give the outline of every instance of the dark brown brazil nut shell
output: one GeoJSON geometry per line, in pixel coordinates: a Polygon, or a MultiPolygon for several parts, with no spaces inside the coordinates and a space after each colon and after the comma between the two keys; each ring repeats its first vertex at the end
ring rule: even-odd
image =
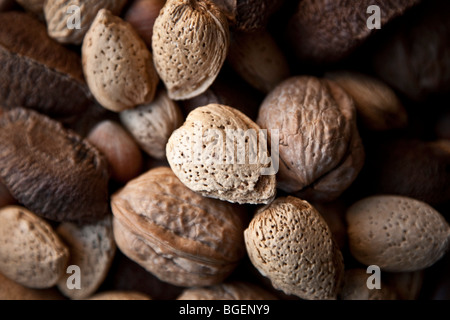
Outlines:
{"type": "Polygon", "coordinates": [[[62,46],[48,36],[46,26],[30,15],[19,12],[7,12],[0,15],[0,104],[9,109],[20,106],[33,109],[51,116],[62,116],[78,114],[85,110],[87,106],[93,103],[83,77],[80,57],[75,53],[62,46]]]}
{"type": "Polygon", "coordinates": [[[100,219],[108,212],[108,192],[107,187],[109,178],[106,161],[97,149],[74,133],[66,130],[57,122],[32,110],[18,108],[3,114],[0,118],[0,177],[16,199],[26,207],[42,217],[52,220],[61,221],[88,222],[100,219]]]}

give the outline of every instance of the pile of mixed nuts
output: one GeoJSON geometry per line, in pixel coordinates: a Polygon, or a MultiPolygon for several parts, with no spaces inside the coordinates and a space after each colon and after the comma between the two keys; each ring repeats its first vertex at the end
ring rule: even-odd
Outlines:
{"type": "Polygon", "coordinates": [[[349,300],[382,299],[412,300],[450,299],[450,279],[447,271],[450,264],[450,77],[450,2],[446,0],[359,0],[355,1],[303,0],[0,0],[0,299],[184,300],[335,299],[349,300]]]}

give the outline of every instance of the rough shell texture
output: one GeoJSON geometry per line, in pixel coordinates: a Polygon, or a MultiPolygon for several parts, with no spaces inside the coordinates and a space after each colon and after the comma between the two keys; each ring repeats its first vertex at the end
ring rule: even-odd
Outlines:
{"type": "Polygon", "coordinates": [[[293,294],[304,299],[336,299],[339,291],[344,273],[343,257],[334,240],[330,230],[326,223],[317,211],[307,202],[294,197],[277,199],[257,212],[244,234],[247,251],[252,264],[265,276],[270,279],[274,287],[283,291],[287,294],[293,294]]]}
{"type": "Polygon", "coordinates": [[[342,289],[339,295],[341,300],[396,300],[397,298],[396,292],[392,288],[388,286],[383,282],[381,282],[381,289],[368,289],[367,282],[371,274],[367,273],[365,269],[350,269],[345,272],[344,280],[342,289]]]}
{"type": "Polygon", "coordinates": [[[242,218],[232,205],[225,202],[205,198],[191,191],[182,184],[169,168],[161,167],[150,171],[131,181],[121,190],[113,195],[111,204],[114,215],[113,227],[116,243],[123,253],[163,281],[182,286],[202,286],[220,283],[231,273],[244,254],[243,231],[243,223],[242,218]]]}
{"type": "Polygon", "coordinates": [[[79,56],[75,53],[62,46],[48,36],[45,25],[26,13],[12,11],[0,14],[0,64],[2,68],[0,75],[0,104],[9,109],[19,106],[30,108],[52,116],[62,116],[78,114],[84,111],[88,105],[93,103],[84,80],[79,56]]]}
{"type": "Polygon", "coordinates": [[[22,6],[22,7],[28,11],[29,11],[38,15],[41,15],[43,11],[44,4],[46,0],[16,0],[16,2],[22,6]]]}
{"type": "Polygon", "coordinates": [[[68,250],[48,223],[23,207],[13,206],[9,206],[0,210],[0,272],[16,282],[27,287],[34,288],[49,288],[55,285],[58,279],[64,274],[69,255],[68,250]]]}
{"type": "Polygon", "coordinates": [[[63,296],[60,294],[56,288],[48,289],[34,289],[23,286],[6,277],[0,273],[0,300],[38,300],[62,300],[63,296]]]}
{"type": "Polygon", "coordinates": [[[450,140],[427,141],[400,139],[402,140],[392,140],[373,149],[367,158],[370,159],[368,163],[368,168],[369,176],[363,178],[370,180],[374,190],[373,193],[394,194],[406,196],[432,204],[443,204],[450,201],[450,172],[448,169],[450,165],[450,140]]]}
{"type": "Polygon", "coordinates": [[[149,48],[151,48],[154,23],[166,1],[167,0],[136,0],[131,3],[125,14],[124,19],[132,25],[144,41],[149,48]]]}
{"type": "Polygon", "coordinates": [[[100,9],[104,8],[110,10],[114,15],[119,15],[127,0],[99,0],[95,1],[85,0],[47,0],[43,8],[47,24],[48,34],[59,42],[73,44],[81,44],[85,35],[100,9]],[[80,28],[68,28],[68,22],[72,22],[69,9],[73,5],[78,6],[80,10],[80,28]]]}
{"type": "Polygon", "coordinates": [[[299,197],[314,201],[330,201],[336,199],[354,180],[363,166],[364,160],[364,151],[356,124],[355,110],[352,99],[337,85],[332,82],[312,77],[303,76],[289,78],[277,86],[264,100],[259,111],[257,122],[262,128],[267,128],[269,138],[274,130],[279,130],[280,138],[280,169],[277,177],[278,187],[287,192],[296,192],[299,197]]]}
{"type": "MultiPolygon", "coordinates": [[[[291,19],[288,30],[291,44],[297,57],[305,61],[318,63],[329,62],[334,62],[345,57],[353,51],[369,37],[376,29],[369,29],[367,26],[367,21],[371,14],[367,14],[368,6],[375,4],[370,0],[349,1],[347,0],[303,0],[299,4],[296,12],[291,19]]],[[[420,2],[420,0],[382,0],[375,2],[380,7],[381,15],[381,27],[394,18],[404,13],[406,9],[420,2]]]]}
{"type": "Polygon", "coordinates": [[[450,1],[422,1],[421,5],[416,8],[409,17],[404,19],[396,29],[391,29],[378,45],[374,59],[373,68],[381,79],[411,99],[418,101],[423,101],[428,97],[434,94],[450,93],[450,48],[447,43],[450,36],[450,20],[448,16],[450,1]]]}
{"type": "Polygon", "coordinates": [[[277,300],[277,298],[263,289],[253,284],[242,282],[231,282],[229,283],[223,283],[215,286],[199,288],[190,288],[185,290],[176,300],[277,300]]]}
{"type": "Polygon", "coordinates": [[[58,282],[58,289],[66,296],[72,299],[83,299],[92,295],[100,286],[106,277],[112,262],[116,248],[112,228],[112,216],[107,216],[106,218],[94,224],[81,226],[76,225],[72,223],[63,223],[59,225],[56,231],[60,237],[67,245],[70,253],[69,265],[77,265],[80,269],[81,289],[69,289],[67,285],[67,281],[71,274],[66,272],[58,282]]]}
{"type": "Polygon", "coordinates": [[[98,13],[83,41],[82,52],[83,69],[90,90],[100,104],[107,109],[118,112],[153,101],[159,79],[153,66],[152,55],[142,40],[130,24],[115,16],[109,10],[101,9],[98,13]]]}
{"type": "Polygon", "coordinates": [[[74,133],[63,128],[61,124],[47,117],[30,110],[18,108],[3,114],[0,120],[0,177],[11,193],[17,200],[38,215],[55,221],[67,221],[86,222],[98,220],[108,212],[108,182],[109,178],[106,161],[97,149],[74,133]]]}
{"type": "Polygon", "coordinates": [[[327,74],[326,77],[333,80],[347,92],[354,100],[358,115],[361,120],[364,127],[370,130],[381,131],[406,127],[408,120],[408,114],[393,90],[381,81],[366,75],[354,72],[348,72],[342,71],[327,74]]]}
{"type": "Polygon", "coordinates": [[[97,124],[88,135],[87,140],[104,154],[111,170],[111,177],[117,181],[122,182],[127,182],[138,175],[141,171],[143,162],[141,150],[133,138],[120,124],[109,120],[105,120],[97,124]]]}
{"type": "Polygon", "coordinates": [[[196,1],[192,0],[168,0],[156,20],[153,29],[152,46],[156,70],[167,88],[169,97],[175,100],[189,99],[202,93],[211,85],[216,78],[225,60],[229,44],[229,33],[227,19],[220,10],[209,0],[196,1]]]}
{"type": "Polygon", "coordinates": [[[360,262],[367,265],[377,265],[384,271],[401,272],[421,270],[430,266],[440,259],[448,249],[450,240],[450,227],[442,216],[429,205],[420,201],[410,198],[398,196],[372,196],[361,200],[350,207],[346,214],[348,229],[349,244],[352,255],[360,262]]]}
{"type": "Polygon", "coordinates": [[[130,291],[108,291],[106,292],[102,292],[95,295],[89,298],[89,300],[151,300],[151,298],[143,293],[130,291]]]}
{"type": "Polygon", "coordinates": [[[257,204],[270,202],[275,197],[276,189],[275,175],[269,169],[269,164],[264,164],[267,151],[259,152],[257,147],[267,142],[259,138],[260,128],[246,116],[237,110],[227,106],[215,104],[211,104],[206,106],[197,108],[189,114],[184,124],[172,134],[167,145],[166,152],[169,164],[176,175],[188,188],[205,196],[232,202],[257,204]]]}
{"type": "Polygon", "coordinates": [[[265,93],[269,92],[283,80],[289,77],[290,73],[287,61],[283,53],[271,35],[266,31],[249,33],[239,32],[233,33],[228,57],[228,61],[236,72],[251,85],[257,89],[265,93]]]}
{"type": "Polygon", "coordinates": [[[165,90],[160,90],[154,101],[150,104],[139,106],[134,109],[124,111],[120,113],[120,119],[123,124],[133,136],[144,151],[151,156],[158,159],[164,159],[166,155],[166,144],[173,131],[182,125],[183,121],[183,116],[177,104],[168,97],[165,90]]]}
{"type": "Polygon", "coordinates": [[[265,28],[271,15],[280,7],[285,0],[212,0],[226,15],[231,24],[235,29],[245,31],[247,32],[265,28]]]}

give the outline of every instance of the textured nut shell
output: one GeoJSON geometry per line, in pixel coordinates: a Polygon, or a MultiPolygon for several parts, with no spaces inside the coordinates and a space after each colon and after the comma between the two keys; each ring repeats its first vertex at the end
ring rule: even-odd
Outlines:
{"type": "Polygon", "coordinates": [[[139,106],[134,109],[124,111],[120,113],[120,119],[123,124],[133,136],[144,151],[151,156],[158,159],[165,159],[166,153],[166,144],[173,131],[182,125],[183,121],[183,116],[177,104],[169,98],[165,90],[160,90],[154,101],[150,104],[139,106]]]}
{"type": "Polygon", "coordinates": [[[283,80],[289,77],[290,73],[287,61],[280,48],[270,34],[266,31],[249,33],[233,33],[232,39],[228,56],[228,61],[236,72],[251,85],[262,92],[267,93],[273,89],[283,80]]]}
{"type": "Polygon", "coordinates": [[[98,13],[83,41],[82,52],[83,70],[90,90],[100,104],[107,109],[117,112],[134,107],[140,104],[148,103],[153,100],[159,80],[153,65],[152,55],[142,40],[130,24],[115,16],[105,9],[101,9],[98,13]]]}
{"type": "Polygon", "coordinates": [[[2,68],[0,75],[0,104],[8,109],[20,106],[33,109],[52,116],[67,116],[81,113],[90,105],[94,103],[83,78],[83,74],[79,56],[75,53],[59,44],[48,36],[45,25],[41,23],[30,15],[22,12],[10,11],[12,12],[0,13],[0,64],[2,68]]]}
{"type": "Polygon", "coordinates": [[[75,290],[67,288],[67,281],[71,274],[65,273],[58,283],[58,289],[66,296],[72,299],[83,299],[92,295],[100,286],[106,277],[114,256],[116,249],[112,228],[112,217],[108,216],[95,224],[80,226],[70,223],[63,223],[58,227],[56,231],[60,237],[67,245],[70,253],[69,265],[76,265],[80,268],[81,274],[81,288],[75,290]]]}
{"type": "Polygon", "coordinates": [[[397,297],[395,291],[384,283],[382,281],[380,289],[369,289],[367,285],[367,281],[370,276],[364,269],[352,269],[345,272],[344,280],[342,289],[340,293],[340,299],[343,300],[396,300],[397,297]]]}
{"type": "Polygon", "coordinates": [[[355,72],[344,72],[340,72],[328,73],[326,76],[337,83],[340,86],[353,98],[358,115],[362,121],[363,125],[370,130],[382,131],[406,127],[408,120],[408,116],[405,109],[396,95],[393,90],[382,82],[374,78],[355,72]]]}
{"type": "Polygon", "coordinates": [[[124,188],[113,195],[111,203],[114,216],[113,224],[115,240],[122,252],[163,281],[180,286],[203,286],[219,283],[230,274],[244,254],[243,231],[243,223],[240,216],[230,204],[202,197],[186,188],[178,179],[169,168],[162,167],[151,170],[128,183],[124,188]]]}
{"type": "Polygon", "coordinates": [[[410,198],[398,196],[373,196],[361,200],[351,206],[346,213],[348,228],[349,247],[353,256],[362,263],[368,265],[377,265],[384,271],[401,272],[421,270],[432,265],[443,256],[448,249],[450,238],[450,228],[446,221],[439,213],[426,203],[410,198]]]}
{"type": "MultiPolygon", "coordinates": [[[[375,4],[370,0],[360,0],[356,1],[340,0],[302,0],[299,4],[296,12],[292,17],[288,28],[290,41],[296,55],[300,59],[304,61],[320,63],[334,62],[347,56],[368,38],[376,29],[372,30],[367,27],[367,19],[371,16],[366,13],[369,6],[375,4]]],[[[383,0],[375,2],[380,7],[381,15],[381,26],[383,26],[392,19],[402,14],[408,8],[420,2],[420,0],[383,0]]]]}
{"type": "Polygon", "coordinates": [[[38,15],[40,15],[44,12],[43,11],[44,4],[46,0],[16,0],[16,2],[22,6],[22,7],[28,11],[29,11],[38,15]]]}
{"type": "Polygon", "coordinates": [[[99,123],[88,135],[87,140],[104,154],[109,164],[111,171],[111,177],[117,181],[122,182],[127,182],[138,175],[142,168],[143,161],[141,152],[136,142],[120,124],[109,120],[106,120],[99,123]]]}
{"type": "Polygon", "coordinates": [[[215,286],[199,288],[190,288],[185,290],[176,300],[277,300],[277,298],[263,289],[253,284],[242,282],[232,282],[230,283],[223,283],[215,286]]]}
{"type": "Polygon", "coordinates": [[[99,293],[89,298],[89,300],[151,300],[151,298],[143,293],[130,291],[109,291],[105,292],[99,293]]]}
{"type": "Polygon", "coordinates": [[[258,269],[260,273],[270,279],[274,287],[281,290],[287,294],[293,294],[304,299],[336,299],[339,292],[344,271],[343,258],[333,238],[330,230],[326,223],[317,211],[307,202],[294,197],[277,198],[270,204],[258,210],[244,234],[247,251],[252,264],[258,269]]]}
{"type": "Polygon", "coordinates": [[[34,289],[23,286],[6,277],[0,273],[0,300],[38,300],[61,300],[65,298],[60,294],[56,288],[48,289],[34,289]]]}
{"type": "Polygon", "coordinates": [[[0,210],[0,272],[14,281],[27,287],[34,288],[49,288],[55,285],[64,272],[67,262],[69,256],[69,252],[48,223],[23,207],[15,206],[9,206],[0,210]]]}
{"type": "Polygon", "coordinates": [[[280,170],[277,177],[278,187],[287,192],[301,192],[297,194],[305,199],[319,201],[324,200],[328,201],[336,199],[354,180],[362,167],[364,160],[364,152],[356,125],[355,110],[352,99],[339,87],[332,82],[312,77],[303,76],[289,78],[277,86],[264,100],[259,111],[257,122],[262,128],[267,128],[269,137],[272,129],[280,129],[280,170]]]}
{"type": "Polygon", "coordinates": [[[63,128],[61,124],[47,117],[30,110],[17,108],[3,114],[0,121],[0,177],[11,193],[18,201],[38,215],[52,220],[82,222],[96,221],[104,216],[108,210],[108,182],[109,178],[106,161],[97,149],[73,132],[63,128]]]}
{"type": "MultiPolygon", "coordinates": [[[[276,189],[275,175],[263,175],[260,173],[270,165],[261,164],[260,154],[255,164],[249,163],[247,156],[243,164],[238,163],[238,155],[245,154],[245,150],[259,142],[250,137],[244,144],[246,149],[233,152],[234,160],[232,164],[227,164],[223,159],[219,159],[222,163],[215,163],[215,146],[218,139],[201,139],[203,144],[202,155],[203,159],[196,160],[197,144],[195,134],[207,134],[207,129],[218,130],[225,138],[227,130],[245,130],[253,129],[258,136],[260,128],[250,119],[238,110],[227,106],[216,104],[211,104],[206,106],[197,108],[189,114],[183,126],[174,132],[167,143],[166,152],[168,161],[172,169],[177,176],[188,188],[205,196],[232,202],[258,204],[270,202],[275,197],[276,189]],[[196,128],[197,124],[201,124],[201,128],[196,128]],[[202,160],[205,164],[198,164],[202,160]]],[[[234,148],[238,150],[237,139],[234,139],[234,148]]]]}
{"type": "Polygon", "coordinates": [[[152,44],[154,61],[157,72],[167,88],[169,97],[175,100],[189,99],[203,93],[215,80],[226,58],[229,45],[229,33],[227,19],[220,10],[209,0],[168,0],[156,20],[153,29],[152,44]]]}
{"type": "Polygon", "coordinates": [[[94,20],[99,10],[103,8],[111,11],[115,15],[119,15],[127,0],[98,0],[94,1],[86,0],[47,0],[43,8],[47,24],[47,28],[49,36],[57,40],[58,42],[78,45],[82,43],[83,39],[91,24],[94,20]],[[68,13],[68,8],[73,5],[80,7],[80,29],[75,28],[69,29],[67,25],[69,16],[68,13]]]}

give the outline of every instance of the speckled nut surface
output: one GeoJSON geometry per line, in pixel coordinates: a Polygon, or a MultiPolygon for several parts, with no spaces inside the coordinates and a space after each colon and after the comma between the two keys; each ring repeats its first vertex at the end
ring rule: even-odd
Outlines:
{"type": "Polygon", "coordinates": [[[123,124],[133,136],[143,150],[152,157],[159,159],[165,159],[166,153],[166,144],[173,131],[182,125],[183,121],[183,116],[177,103],[170,99],[164,89],[157,93],[155,100],[149,104],[139,106],[133,109],[124,111],[120,113],[120,119],[123,124]]]}
{"type": "Polygon", "coordinates": [[[292,294],[304,299],[314,300],[323,299],[336,299],[340,289],[344,272],[343,257],[333,238],[330,230],[326,223],[320,215],[308,202],[290,196],[286,198],[278,198],[270,204],[258,210],[244,234],[247,251],[252,264],[258,269],[260,273],[270,279],[274,287],[283,291],[287,294],[292,294]]]}
{"type": "Polygon", "coordinates": [[[75,44],[81,44],[85,35],[100,9],[109,9],[114,15],[119,15],[127,0],[98,0],[94,1],[86,0],[47,0],[43,7],[49,35],[53,38],[62,43],[75,44]],[[68,25],[70,14],[68,14],[70,6],[79,6],[80,22],[80,28],[68,28],[68,25]]]}
{"type": "Polygon", "coordinates": [[[23,207],[15,206],[8,206],[0,210],[0,272],[14,281],[27,287],[34,288],[49,288],[55,285],[64,272],[68,261],[69,253],[66,247],[62,242],[48,223],[23,207]]]}
{"type": "Polygon", "coordinates": [[[260,127],[268,129],[268,136],[274,130],[278,129],[280,134],[280,168],[277,178],[278,187],[286,192],[293,193],[304,199],[314,201],[331,201],[336,199],[355,179],[363,166],[365,154],[356,124],[356,114],[353,100],[337,85],[330,81],[307,76],[290,77],[277,86],[264,100],[259,111],[257,122],[260,127]]]}
{"type": "Polygon", "coordinates": [[[90,90],[100,104],[107,109],[117,112],[153,101],[159,79],[153,65],[152,55],[142,40],[130,24],[115,16],[109,10],[101,9],[98,13],[83,41],[82,50],[82,60],[84,73],[90,90]]]}
{"type": "Polygon", "coordinates": [[[408,120],[408,115],[400,100],[392,89],[382,82],[374,78],[360,73],[347,71],[339,71],[326,74],[326,77],[334,81],[346,91],[354,100],[358,115],[361,120],[364,127],[370,130],[378,131],[382,131],[406,127],[408,120]]]}
{"type": "Polygon", "coordinates": [[[169,164],[176,175],[188,188],[204,196],[237,203],[264,204],[270,202],[275,197],[276,189],[275,174],[264,175],[265,169],[269,168],[270,164],[264,164],[263,152],[251,153],[247,150],[258,150],[260,143],[266,143],[258,137],[260,128],[250,119],[238,110],[227,106],[216,104],[210,104],[206,106],[197,108],[190,113],[182,127],[174,132],[167,143],[166,152],[169,164]],[[252,129],[255,135],[248,134],[245,139],[238,132],[250,133],[252,129]],[[235,139],[232,134],[239,135],[235,139]]]}
{"type": "Polygon", "coordinates": [[[368,289],[367,282],[371,274],[367,273],[365,269],[350,269],[345,272],[344,280],[342,289],[339,295],[341,300],[397,300],[397,295],[393,288],[389,287],[382,281],[381,281],[379,290],[378,288],[368,289]]]}
{"type": "Polygon", "coordinates": [[[263,289],[253,284],[242,282],[230,282],[208,287],[194,288],[187,288],[176,300],[277,300],[277,298],[263,289]]]}
{"type": "Polygon", "coordinates": [[[88,300],[151,300],[151,298],[143,293],[131,291],[108,291],[106,292],[102,292],[95,295],[89,298],[88,300]]]}
{"type": "Polygon", "coordinates": [[[167,88],[169,97],[175,100],[182,100],[194,97],[204,92],[215,80],[226,58],[229,44],[229,33],[227,20],[223,13],[209,0],[168,0],[157,18],[153,27],[152,46],[156,70],[167,88]]]}
{"type": "Polygon", "coordinates": [[[23,286],[12,280],[6,277],[0,273],[0,300],[9,300],[7,301],[19,300],[23,301],[24,300],[63,300],[64,298],[58,291],[56,288],[44,289],[34,289],[23,286]]]}
{"type": "Polygon", "coordinates": [[[0,119],[0,177],[15,199],[38,215],[51,220],[60,221],[85,222],[95,221],[102,218],[108,212],[108,184],[109,176],[106,161],[99,151],[89,143],[73,132],[65,129],[61,124],[47,117],[27,109],[16,108],[3,114],[0,119]]]}
{"type": "Polygon", "coordinates": [[[245,252],[243,237],[243,222],[239,212],[231,204],[203,197],[191,191],[182,184],[168,167],[153,169],[131,181],[122,189],[112,196],[111,206],[114,215],[113,226],[116,243],[123,253],[163,281],[180,286],[205,286],[220,283],[233,271],[245,252]]]}
{"type": "Polygon", "coordinates": [[[442,257],[448,250],[450,239],[450,227],[440,213],[426,203],[410,198],[398,196],[379,195],[362,199],[351,206],[346,213],[348,228],[349,245],[352,255],[360,262],[367,265],[377,265],[384,271],[400,272],[409,271],[414,271],[426,268],[432,265],[442,257]]]}
{"type": "Polygon", "coordinates": [[[58,289],[67,297],[74,299],[83,299],[92,295],[100,286],[106,277],[112,262],[116,249],[112,228],[112,217],[108,216],[97,223],[81,226],[71,223],[63,223],[58,226],[56,232],[68,247],[70,254],[69,265],[75,265],[79,267],[81,272],[80,277],[81,285],[81,289],[72,289],[68,288],[67,283],[68,278],[73,274],[65,273],[63,277],[58,281],[58,289]]]}

